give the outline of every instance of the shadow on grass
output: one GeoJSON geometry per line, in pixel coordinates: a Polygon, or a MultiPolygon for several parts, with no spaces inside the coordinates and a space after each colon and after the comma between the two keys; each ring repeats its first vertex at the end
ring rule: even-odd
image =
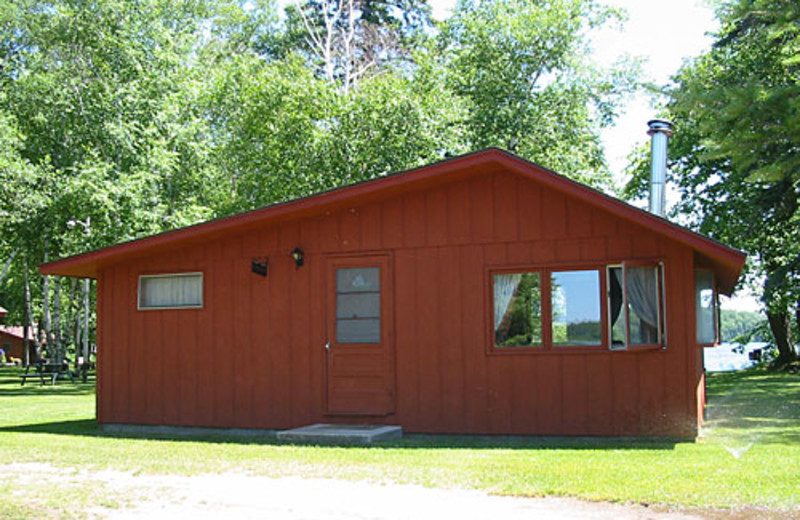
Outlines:
{"type": "MultiPolygon", "coordinates": [[[[667,438],[621,437],[562,437],[475,435],[439,435],[407,434],[401,439],[383,441],[370,445],[342,443],[326,443],[322,446],[380,450],[385,449],[425,449],[552,450],[672,450],[677,444],[694,441],[667,438]]],[[[256,430],[251,431],[241,430],[234,434],[221,430],[198,428],[131,426],[130,431],[105,431],[93,420],[71,420],[0,427],[0,433],[28,433],[83,436],[99,438],[111,438],[176,442],[201,442],[217,444],[249,444],[281,446],[309,446],[302,444],[293,444],[276,439],[275,432],[256,430]]]]}
{"type": "Polygon", "coordinates": [[[93,395],[95,391],[94,385],[90,383],[74,383],[67,381],[62,382],[60,381],[53,385],[48,382],[45,386],[38,381],[34,384],[28,383],[24,386],[6,387],[0,389],[0,397],[7,397],[42,396],[51,395],[55,396],[60,395],[68,395],[72,396],[85,395],[93,395]]]}
{"type": "Polygon", "coordinates": [[[25,373],[23,368],[14,367],[12,368],[4,368],[0,373],[0,397],[14,397],[56,395],[89,395],[94,393],[95,389],[94,381],[90,379],[87,383],[81,382],[80,378],[76,376],[72,382],[66,377],[59,378],[54,385],[49,378],[45,377],[46,384],[42,385],[40,379],[29,379],[22,386],[20,376],[25,373]]]}

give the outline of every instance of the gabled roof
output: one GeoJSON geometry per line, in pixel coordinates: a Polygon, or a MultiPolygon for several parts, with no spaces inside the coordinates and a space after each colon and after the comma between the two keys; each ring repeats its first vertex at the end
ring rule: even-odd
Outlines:
{"type": "Polygon", "coordinates": [[[40,267],[40,273],[82,277],[96,277],[99,269],[126,260],[143,257],[170,248],[205,241],[234,232],[241,232],[261,226],[317,214],[357,203],[363,203],[413,190],[430,187],[481,173],[508,171],[530,179],[549,188],[563,192],[592,206],[603,208],[615,216],[635,223],[694,249],[715,272],[721,291],[731,293],[744,267],[746,255],[741,252],[551,171],[503,150],[490,148],[422,167],[335,189],[299,199],[272,205],[251,211],[127,242],[45,264],[40,267]]]}
{"type": "Polygon", "coordinates": [[[4,308],[0,306],[0,318],[1,318],[7,315],[7,310],[4,308]]]}

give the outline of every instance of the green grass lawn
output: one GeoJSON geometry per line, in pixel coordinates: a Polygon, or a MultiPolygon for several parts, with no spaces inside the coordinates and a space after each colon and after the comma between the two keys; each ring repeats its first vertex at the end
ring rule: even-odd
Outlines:
{"type": "MultiPolygon", "coordinates": [[[[521,496],[562,495],[594,500],[658,504],[681,508],[763,508],[800,514],[800,376],[752,372],[710,375],[708,421],[703,437],[696,442],[565,439],[414,436],[376,447],[323,447],[282,445],[267,437],[241,438],[164,437],[110,434],[99,431],[94,421],[94,390],[92,384],[66,383],[43,387],[36,382],[19,387],[18,369],[0,369],[0,463],[46,462],[69,471],[110,469],[149,473],[190,474],[209,472],[243,471],[272,476],[295,475],[423,484],[427,486],[481,489],[493,493],[521,496]]],[[[26,518],[34,511],[39,518],[71,517],[54,504],[62,494],[80,506],[103,500],[114,505],[118,498],[100,482],[90,489],[65,486],[14,494],[14,479],[0,472],[0,518],[26,518]]]]}

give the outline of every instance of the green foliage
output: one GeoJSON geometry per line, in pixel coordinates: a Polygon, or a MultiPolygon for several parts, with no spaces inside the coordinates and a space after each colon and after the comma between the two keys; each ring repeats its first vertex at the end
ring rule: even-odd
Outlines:
{"type": "MultiPolygon", "coordinates": [[[[6,58],[7,88],[1,107],[15,115],[23,140],[19,153],[40,175],[11,184],[17,196],[35,198],[38,203],[23,212],[14,212],[21,219],[9,234],[24,244],[36,243],[42,249],[41,237],[48,237],[50,254],[71,253],[210,217],[209,170],[204,164],[202,116],[194,110],[194,80],[186,63],[205,7],[201,4],[181,4],[154,0],[150,2],[65,2],[54,5],[20,4],[13,13],[15,25],[1,38],[22,41],[21,50],[6,58]],[[61,247],[71,240],[65,230],[66,220],[91,218],[95,225],[78,248],[61,247]]],[[[3,206],[11,198],[2,197],[3,206]]]]}
{"type": "MultiPolygon", "coordinates": [[[[781,352],[781,362],[790,362],[795,356],[792,347],[800,331],[800,171],[800,158],[796,152],[800,142],[800,63],[796,59],[800,38],[797,29],[800,18],[800,7],[792,0],[729,0],[719,10],[722,28],[712,49],[683,68],[676,77],[677,86],[672,92],[666,113],[678,129],[670,145],[672,178],[682,193],[675,212],[686,216],[698,230],[750,253],[750,279],[763,282],[763,297],[774,340],[781,352]]],[[[643,193],[646,174],[641,167],[628,193],[643,193]]]]}
{"type": "Polygon", "coordinates": [[[502,0],[491,2],[462,0],[443,28],[441,40],[447,60],[446,66],[453,92],[466,99],[469,114],[466,124],[469,147],[476,149],[492,146],[508,149],[588,184],[609,188],[610,176],[605,165],[598,136],[600,128],[613,119],[615,100],[632,86],[633,69],[621,68],[610,71],[599,70],[588,62],[587,33],[592,28],[603,24],[616,14],[589,0],[561,0],[550,2],[531,2],[519,0],[502,0]]]}
{"type": "Polygon", "coordinates": [[[759,313],[753,312],[742,311],[722,310],[720,318],[721,324],[721,334],[723,341],[728,342],[745,343],[753,341],[766,341],[763,335],[766,322],[764,316],[759,313]]]}

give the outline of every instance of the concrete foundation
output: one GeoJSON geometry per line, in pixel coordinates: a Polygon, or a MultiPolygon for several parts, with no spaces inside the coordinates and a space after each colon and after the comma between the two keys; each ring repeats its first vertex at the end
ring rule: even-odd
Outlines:
{"type": "Polygon", "coordinates": [[[277,433],[277,439],[286,442],[333,444],[337,443],[358,444],[369,444],[379,441],[401,438],[403,434],[401,426],[382,425],[344,424],[328,424],[320,423],[290,430],[281,431],[277,433]]]}

